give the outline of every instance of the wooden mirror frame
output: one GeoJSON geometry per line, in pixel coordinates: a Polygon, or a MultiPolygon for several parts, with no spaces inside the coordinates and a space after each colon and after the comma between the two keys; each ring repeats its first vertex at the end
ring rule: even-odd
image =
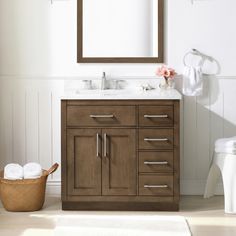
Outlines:
{"type": "Polygon", "coordinates": [[[80,63],[163,63],[164,61],[164,0],[158,0],[158,57],[83,57],[83,0],[77,0],[77,62],[80,63]]]}

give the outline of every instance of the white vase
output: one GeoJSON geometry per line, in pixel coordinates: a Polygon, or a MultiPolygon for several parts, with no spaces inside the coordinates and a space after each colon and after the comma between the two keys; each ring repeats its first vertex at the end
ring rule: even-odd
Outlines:
{"type": "Polygon", "coordinates": [[[163,89],[173,89],[175,86],[174,80],[172,79],[163,77],[163,78],[160,84],[159,85],[160,88],[163,89]]]}

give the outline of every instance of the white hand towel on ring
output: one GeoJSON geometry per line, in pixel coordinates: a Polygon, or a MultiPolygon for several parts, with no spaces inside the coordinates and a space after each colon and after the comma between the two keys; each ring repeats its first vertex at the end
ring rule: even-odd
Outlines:
{"type": "Polygon", "coordinates": [[[13,180],[22,179],[23,177],[23,167],[21,165],[13,163],[11,163],[7,165],[4,168],[4,178],[6,179],[13,180]]]}
{"type": "Polygon", "coordinates": [[[40,178],[42,175],[42,169],[41,165],[37,163],[31,162],[32,163],[28,163],[23,167],[24,173],[24,179],[33,179],[40,178]]]}
{"type": "Polygon", "coordinates": [[[195,67],[189,66],[185,66],[183,74],[183,94],[187,96],[198,96],[202,95],[203,89],[203,83],[202,70],[200,66],[195,67]]]}

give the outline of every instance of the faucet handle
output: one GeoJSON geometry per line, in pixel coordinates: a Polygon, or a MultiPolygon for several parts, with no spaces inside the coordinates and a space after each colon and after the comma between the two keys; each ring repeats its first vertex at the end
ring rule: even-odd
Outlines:
{"type": "Polygon", "coordinates": [[[101,76],[105,78],[106,77],[106,73],[104,72],[103,71],[103,76],[101,76]]]}

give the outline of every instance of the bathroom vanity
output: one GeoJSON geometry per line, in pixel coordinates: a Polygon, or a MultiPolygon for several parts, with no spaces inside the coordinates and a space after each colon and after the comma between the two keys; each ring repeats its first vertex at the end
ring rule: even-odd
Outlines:
{"type": "Polygon", "coordinates": [[[179,140],[179,116],[181,95],[174,90],[168,94],[157,95],[154,91],[135,96],[130,94],[118,96],[102,95],[82,95],[70,97],[64,97],[61,102],[62,134],[62,209],[69,210],[179,210],[179,178],[180,174],[179,165],[180,147],[179,140]]]}

